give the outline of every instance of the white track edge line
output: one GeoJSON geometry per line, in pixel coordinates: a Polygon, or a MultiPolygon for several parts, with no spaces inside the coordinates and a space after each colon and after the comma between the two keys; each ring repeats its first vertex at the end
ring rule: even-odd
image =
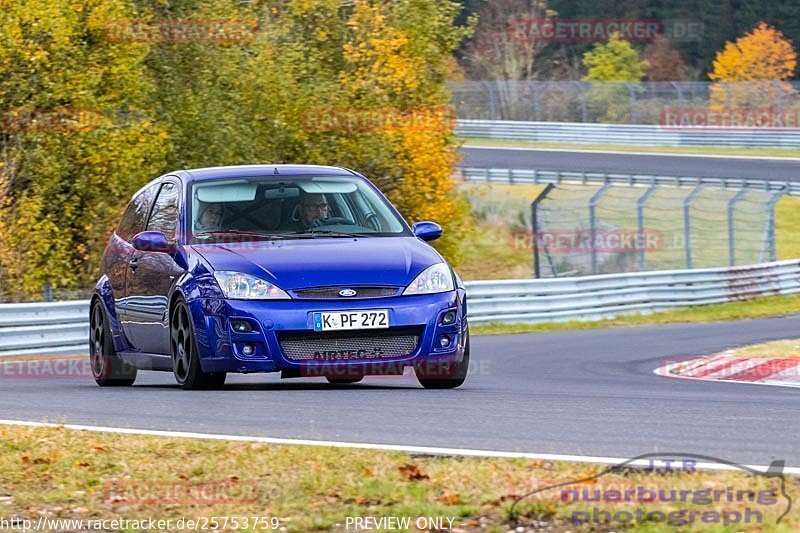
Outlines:
{"type": "MultiPolygon", "coordinates": [[[[237,442],[251,442],[284,445],[294,445],[362,449],[415,453],[419,454],[511,459],[516,458],[616,465],[630,460],[626,458],[601,457],[573,455],[499,451],[420,446],[363,443],[317,440],[280,438],[202,433],[160,430],[154,430],[40,422],[0,419],[0,425],[51,428],[61,428],[78,431],[191,439],[222,440],[237,442]]],[[[720,471],[741,471],[740,469],[726,464],[710,463],[696,463],[695,468],[703,470],[720,471]]],[[[783,472],[790,475],[800,475],[800,467],[786,467],[783,472]]],[[[741,465],[754,470],[767,471],[768,466],[758,465],[741,465]]],[[[629,463],[633,466],[651,466],[647,460],[640,460],[629,463]]]]}
{"type": "Polygon", "coordinates": [[[467,143],[460,146],[462,148],[488,150],[505,150],[551,152],[582,153],[587,154],[633,155],[675,157],[703,158],[716,159],[728,159],[781,161],[794,162],[800,163],[800,158],[769,156],[739,155],[706,154],[671,152],[626,151],[612,150],[574,149],[564,148],[544,148],[538,147],[500,146],[484,145],[467,143]]]}

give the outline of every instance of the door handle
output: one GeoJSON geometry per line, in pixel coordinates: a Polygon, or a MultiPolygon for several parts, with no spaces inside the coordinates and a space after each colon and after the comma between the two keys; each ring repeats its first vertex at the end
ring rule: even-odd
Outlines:
{"type": "Polygon", "coordinates": [[[129,266],[132,271],[135,272],[138,267],[138,258],[134,258],[129,261],[129,266]]]}

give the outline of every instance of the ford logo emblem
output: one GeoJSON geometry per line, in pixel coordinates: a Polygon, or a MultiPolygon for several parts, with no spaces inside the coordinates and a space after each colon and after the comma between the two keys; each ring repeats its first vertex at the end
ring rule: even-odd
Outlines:
{"type": "Polygon", "coordinates": [[[357,295],[357,291],[347,288],[349,289],[344,289],[340,290],[338,294],[342,297],[352,297],[357,295]]]}

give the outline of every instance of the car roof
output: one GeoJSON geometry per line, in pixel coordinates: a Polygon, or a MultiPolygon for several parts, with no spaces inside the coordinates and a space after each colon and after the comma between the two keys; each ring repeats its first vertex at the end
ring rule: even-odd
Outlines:
{"type": "Polygon", "coordinates": [[[350,169],[341,167],[318,165],[300,165],[274,164],[272,165],[246,165],[211,167],[179,170],[167,173],[152,180],[143,186],[132,195],[132,199],[149,187],[160,182],[168,176],[178,177],[185,183],[197,182],[209,180],[222,179],[275,176],[293,176],[304,175],[327,176],[341,176],[362,177],[350,169]]]}
{"type": "Polygon", "coordinates": [[[254,177],[263,176],[288,176],[307,175],[311,174],[321,176],[325,175],[336,176],[356,176],[355,172],[342,167],[315,165],[298,165],[277,164],[273,165],[248,165],[213,167],[183,170],[171,174],[181,175],[189,181],[201,181],[217,179],[254,177]]]}

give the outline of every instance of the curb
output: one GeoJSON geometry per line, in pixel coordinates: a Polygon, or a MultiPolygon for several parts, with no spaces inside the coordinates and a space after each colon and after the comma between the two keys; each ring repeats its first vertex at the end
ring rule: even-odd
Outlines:
{"type": "Polygon", "coordinates": [[[719,355],[707,356],[687,360],[665,359],[660,367],[653,372],[663,377],[679,379],[739,383],[800,388],[800,358],[775,357],[765,358],[739,357],[732,350],[719,355]]]}

